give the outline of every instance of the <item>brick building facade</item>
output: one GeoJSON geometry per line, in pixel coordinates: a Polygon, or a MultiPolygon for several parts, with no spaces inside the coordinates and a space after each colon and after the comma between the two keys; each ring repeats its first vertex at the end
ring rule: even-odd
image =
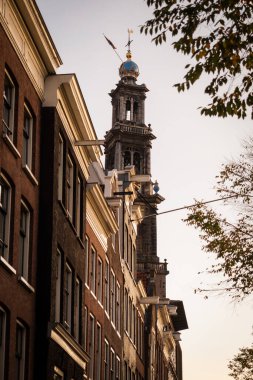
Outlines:
{"type": "Polygon", "coordinates": [[[0,334],[1,338],[0,351],[0,379],[33,379],[36,328],[35,315],[37,289],[38,239],[40,171],[41,110],[44,80],[47,75],[53,72],[60,63],[59,55],[54,47],[44,24],[40,25],[41,19],[39,12],[35,4],[30,4],[19,1],[1,1],[0,12],[0,86],[1,90],[0,107],[1,128],[0,143],[0,334]],[[26,26],[32,19],[34,24],[31,31],[26,26]]]}

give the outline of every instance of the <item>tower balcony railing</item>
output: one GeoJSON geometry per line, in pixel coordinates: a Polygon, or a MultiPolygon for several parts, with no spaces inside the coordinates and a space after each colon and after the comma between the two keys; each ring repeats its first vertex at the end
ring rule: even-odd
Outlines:
{"type": "Polygon", "coordinates": [[[120,131],[124,132],[128,132],[130,133],[146,135],[150,134],[150,129],[146,128],[147,127],[142,127],[134,125],[128,125],[117,123],[115,126],[116,129],[120,129],[120,131]]]}
{"type": "Polygon", "coordinates": [[[158,273],[164,273],[164,274],[168,273],[168,271],[167,267],[168,263],[166,262],[161,263],[157,263],[153,262],[154,263],[148,262],[149,263],[142,262],[138,262],[137,265],[137,271],[143,272],[144,271],[150,270],[154,270],[158,273]]]}

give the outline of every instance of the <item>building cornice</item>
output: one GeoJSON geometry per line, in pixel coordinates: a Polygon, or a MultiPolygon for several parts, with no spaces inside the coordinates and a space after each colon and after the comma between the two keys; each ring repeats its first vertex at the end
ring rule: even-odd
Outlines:
{"type": "Polygon", "coordinates": [[[94,185],[87,193],[87,214],[92,211],[93,217],[95,217],[94,221],[96,221],[96,226],[103,230],[106,237],[107,238],[112,234],[116,233],[118,229],[118,225],[114,214],[110,208],[99,185],[94,185]]]}
{"type": "Polygon", "coordinates": [[[44,81],[47,75],[51,73],[55,73],[56,69],[62,64],[61,60],[48,31],[47,30],[41,15],[34,1],[28,0],[17,0],[13,1],[9,0],[0,0],[0,22],[4,29],[25,70],[30,79],[33,84],[36,91],[41,99],[43,99],[44,93],[44,81]]]}
{"type": "Polygon", "coordinates": [[[89,172],[88,167],[92,161],[100,161],[101,150],[96,146],[92,146],[84,147],[75,145],[75,142],[81,140],[95,140],[97,137],[78,83],[76,76],[73,74],[61,74],[47,77],[45,84],[45,99],[42,107],[52,107],[56,108],[72,146],[87,181],[89,177],[89,172]]]}
{"type": "Polygon", "coordinates": [[[14,0],[23,18],[37,48],[44,62],[49,73],[55,73],[56,69],[61,65],[62,65],[62,61],[50,34],[45,23],[38,7],[36,1],[30,0],[14,0]]]}

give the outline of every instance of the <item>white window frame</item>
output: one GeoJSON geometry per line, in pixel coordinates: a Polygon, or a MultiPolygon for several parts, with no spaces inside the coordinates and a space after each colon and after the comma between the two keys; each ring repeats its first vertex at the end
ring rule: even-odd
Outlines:
{"type": "Polygon", "coordinates": [[[87,350],[87,342],[88,326],[88,310],[86,306],[85,305],[84,312],[84,349],[87,350]]]}
{"type": "Polygon", "coordinates": [[[105,338],[104,343],[104,380],[109,380],[110,362],[110,356],[109,343],[105,338]]]}
{"type": "Polygon", "coordinates": [[[104,296],[105,298],[104,302],[105,310],[108,316],[109,316],[110,310],[110,269],[109,262],[106,256],[105,267],[105,279],[104,296]]]}
{"type": "Polygon", "coordinates": [[[64,140],[61,134],[59,134],[58,145],[59,143],[58,150],[58,200],[61,201],[63,200],[63,183],[64,165],[64,140]]]}
{"type": "Polygon", "coordinates": [[[96,250],[92,245],[91,250],[91,260],[90,277],[90,289],[94,296],[95,294],[96,296],[96,270],[97,254],[96,250]]]}
{"type": "Polygon", "coordinates": [[[16,359],[16,379],[19,380],[25,380],[25,376],[26,358],[26,344],[27,334],[26,327],[18,320],[17,319],[16,328],[16,355],[15,353],[16,359]]]}
{"type": "Polygon", "coordinates": [[[80,332],[81,314],[80,316],[81,310],[81,281],[77,278],[76,277],[75,287],[75,291],[76,295],[75,300],[75,312],[74,314],[75,318],[74,331],[74,335],[77,341],[79,342],[80,340],[80,332]]]}
{"type": "Polygon", "coordinates": [[[66,182],[66,209],[70,220],[73,221],[74,207],[74,165],[73,161],[70,156],[69,154],[67,157],[66,182]]]}
{"type": "Polygon", "coordinates": [[[98,303],[99,301],[102,305],[103,297],[103,263],[100,257],[98,257],[97,278],[97,295],[98,303]]]}
{"type": "Polygon", "coordinates": [[[115,352],[113,348],[111,346],[110,353],[110,379],[115,379],[115,352]]]}
{"type": "Polygon", "coordinates": [[[7,317],[6,312],[0,305],[0,380],[4,380],[5,376],[5,362],[6,344],[6,335],[7,321],[7,317]]]}
{"type": "Polygon", "coordinates": [[[93,380],[94,374],[94,365],[95,343],[95,317],[91,314],[90,313],[89,320],[89,353],[90,357],[89,368],[89,379],[93,380]]]}
{"type": "Polygon", "coordinates": [[[110,287],[110,315],[112,324],[115,326],[116,307],[116,279],[114,271],[111,269],[110,287]]]}
{"type": "Polygon", "coordinates": [[[24,167],[28,167],[32,172],[32,166],[33,146],[34,122],[34,119],[31,112],[26,104],[24,106],[24,115],[23,136],[23,145],[22,158],[22,162],[24,167]]]}
{"type": "Polygon", "coordinates": [[[3,121],[5,132],[5,136],[9,136],[8,137],[13,143],[14,137],[14,125],[15,105],[15,99],[16,87],[10,75],[7,70],[5,70],[5,74],[4,81],[5,83],[6,79],[9,83],[10,95],[9,99],[5,92],[5,84],[4,82],[3,102],[3,121]],[[8,107],[8,120],[9,121],[5,120],[5,111],[8,107]]]}
{"type": "Polygon", "coordinates": [[[97,322],[96,340],[96,380],[100,380],[101,378],[101,367],[102,341],[102,329],[100,324],[98,323],[97,322]]]}
{"type": "Polygon", "coordinates": [[[117,280],[116,287],[116,310],[115,314],[116,319],[115,324],[116,329],[120,334],[121,322],[121,317],[120,313],[121,307],[121,300],[120,285],[117,280]]]}
{"type": "Polygon", "coordinates": [[[81,238],[82,238],[81,233],[82,233],[81,229],[82,231],[81,225],[82,227],[81,217],[82,217],[81,213],[82,207],[82,180],[79,175],[77,178],[77,179],[76,200],[77,198],[76,211],[76,227],[77,235],[81,238]]]}
{"type": "Polygon", "coordinates": [[[116,355],[116,371],[115,378],[116,380],[120,380],[121,376],[121,361],[119,357],[119,356],[116,355]]]}
{"type": "Polygon", "coordinates": [[[10,245],[9,247],[10,239],[11,214],[11,204],[12,192],[12,188],[10,184],[6,179],[5,177],[1,175],[0,178],[0,219],[1,217],[0,224],[0,228],[2,228],[2,238],[0,234],[0,255],[8,262],[9,262],[10,250],[10,245]],[[6,205],[4,205],[5,201],[4,197],[6,197],[6,205]],[[6,192],[6,194],[3,193],[6,192]]]}
{"type": "Polygon", "coordinates": [[[64,323],[67,330],[71,333],[72,323],[72,298],[73,278],[73,273],[71,268],[68,263],[66,263],[65,268],[65,308],[64,323]]]}
{"type": "Polygon", "coordinates": [[[85,237],[85,245],[84,249],[85,261],[85,265],[84,272],[85,270],[84,277],[85,283],[89,288],[89,246],[90,246],[89,242],[89,238],[86,236],[85,237]]]}
{"type": "Polygon", "coordinates": [[[30,211],[28,207],[23,200],[22,202],[21,200],[20,217],[20,223],[19,246],[19,273],[27,282],[29,279],[29,266],[30,246],[31,223],[31,215],[30,211]],[[24,218],[24,226],[23,223],[23,216],[24,218]]]}
{"type": "Polygon", "coordinates": [[[55,305],[55,320],[56,322],[60,322],[61,318],[61,303],[62,295],[61,297],[62,291],[62,254],[60,250],[58,249],[57,248],[56,261],[56,286],[55,305]]]}
{"type": "Polygon", "coordinates": [[[125,287],[124,292],[124,313],[125,331],[128,332],[129,325],[128,312],[129,307],[129,303],[128,298],[129,300],[129,295],[127,290],[125,287]]]}
{"type": "Polygon", "coordinates": [[[128,304],[128,311],[129,327],[129,335],[131,339],[132,337],[132,326],[133,328],[132,323],[132,300],[130,296],[128,298],[129,303],[128,304]]]}

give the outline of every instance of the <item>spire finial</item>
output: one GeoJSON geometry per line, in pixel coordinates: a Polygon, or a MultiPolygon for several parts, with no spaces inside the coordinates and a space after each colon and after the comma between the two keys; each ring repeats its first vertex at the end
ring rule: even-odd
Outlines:
{"type": "Polygon", "coordinates": [[[131,59],[132,58],[131,49],[130,51],[131,43],[134,41],[132,40],[131,39],[131,35],[133,32],[133,30],[132,29],[128,29],[128,42],[126,46],[128,46],[128,50],[126,55],[127,59],[131,59]]]}

